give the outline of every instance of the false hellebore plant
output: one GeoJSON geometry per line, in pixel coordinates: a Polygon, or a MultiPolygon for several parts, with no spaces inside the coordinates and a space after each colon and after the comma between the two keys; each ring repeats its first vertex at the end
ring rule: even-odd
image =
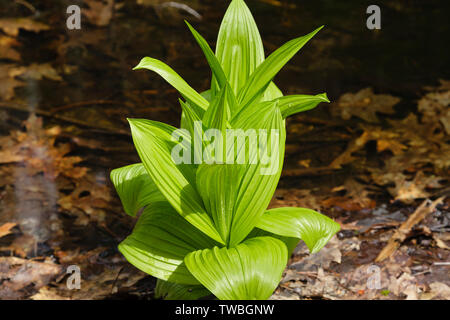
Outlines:
{"type": "Polygon", "coordinates": [[[284,96],[272,80],[278,72],[321,28],[305,36],[289,41],[265,59],[262,41],[253,17],[243,0],[232,0],[220,28],[215,55],[203,37],[188,25],[212,69],[211,89],[199,95],[172,69],[161,61],[146,57],[134,69],[148,69],[157,73],[180,92],[182,113],[180,129],[155,121],[139,119],[129,119],[134,144],[142,162],[113,170],[110,175],[127,214],[134,216],[144,208],[132,233],[119,245],[119,249],[129,262],[141,270],[157,278],[156,295],[168,299],[195,299],[212,294],[219,299],[268,299],[277,286],[290,254],[300,239],[304,241],[312,253],[319,251],[339,229],[339,225],[329,218],[312,210],[303,208],[285,208],[267,209],[281,175],[285,146],[285,117],[314,108],[321,102],[329,102],[325,94],[284,96]]]}

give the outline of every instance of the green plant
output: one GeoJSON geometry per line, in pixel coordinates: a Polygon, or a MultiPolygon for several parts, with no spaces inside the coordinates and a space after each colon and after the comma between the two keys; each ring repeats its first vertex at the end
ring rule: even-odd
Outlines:
{"type": "Polygon", "coordinates": [[[159,122],[140,119],[129,119],[133,140],[142,163],[136,164],[113,170],[110,175],[127,214],[134,216],[144,207],[133,232],[119,245],[119,249],[130,263],[158,279],[156,296],[171,299],[194,299],[211,294],[220,299],[268,299],[277,286],[290,255],[300,239],[304,241],[312,253],[319,251],[339,229],[339,225],[324,215],[305,208],[285,208],[267,209],[280,177],[284,158],[285,138],[285,118],[295,113],[312,109],[321,102],[329,102],[325,94],[283,96],[272,80],[278,72],[320,28],[305,36],[289,41],[265,59],[262,42],[253,17],[243,0],[233,0],[226,13],[219,32],[215,54],[201,35],[187,24],[204,53],[212,71],[211,89],[200,95],[173,70],[163,62],[146,57],[134,69],[148,69],[156,72],[180,92],[184,100],[180,100],[182,111],[181,130],[159,122]],[[240,129],[245,133],[251,132],[261,141],[266,137],[272,149],[261,145],[254,151],[249,134],[242,148],[229,143],[217,144],[207,152],[208,142],[196,140],[212,128],[216,129],[223,137],[232,129],[240,129]],[[267,175],[263,170],[265,165],[261,160],[261,148],[270,154],[274,170],[267,175]],[[182,151],[188,160],[195,159],[193,164],[174,161],[173,150],[182,151]],[[247,156],[247,162],[239,163],[238,158],[247,156]],[[195,143],[200,143],[201,149],[195,149],[195,143]],[[231,159],[230,163],[222,160],[227,156],[231,159]],[[201,163],[195,160],[200,155],[201,163]]]}

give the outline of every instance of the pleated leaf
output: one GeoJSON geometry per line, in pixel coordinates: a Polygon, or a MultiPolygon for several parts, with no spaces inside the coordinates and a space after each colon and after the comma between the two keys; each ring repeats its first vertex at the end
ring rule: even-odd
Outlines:
{"type": "Polygon", "coordinates": [[[215,226],[225,243],[228,243],[231,229],[231,224],[234,213],[234,206],[236,199],[238,186],[241,179],[241,171],[238,165],[226,164],[202,164],[198,167],[197,174],[197,182],[198,188],[203,200],[206,209],[211,215],[215,226]]]}
{"type": "MultiPolygon", "coordinates": [[[[261,104],[258,112],[258,116],[250,109],[241,112],[239,117],[232,124],[233,128],[241,128],[246,131],[251,130],[256,130],[258,138],[257,148],[251,143],[245,143],[245,148],[235,151],[236,157],[243,153],[248,154],[245,158],[248,162],[242,166],[240,176],[236,181],[238,187],[229,243],[231,247],[241,242],[256,225],[262,215],[265,211],[274,193],[280,177],[284,159],[285,137],[285,126],[280,112],[275,103],[271,102],[266,102],[261,104]],[[259,129],[265,130],[265,136],[259,130],[259,129]]],[[[229,145],[227,143],[227,153],[231,152],[229,145]]]]}
{"type": "MultiPolygon", "coordinates": [[[[200,121],[202,116],[204,116],[204,111],[198,114],[191,106],[188,102],[184,102],[180,99],[179,98],[180,103],[180,105],[182,101],[185,105],[185,108],[189,108],[191,112],[191,116],[187,117],[184,110],[182,105],[182,111],[180,124],[180,128],[189,130],[189,128],[193,127],[193,121],[200,121]]],[[[206,99],[209,103],[211,99],[211,90],[208,90],[201,93],[201,96],[206,99]]]]}
{"type": "Polygon", "coordinates": [[[216,55],[235,94],[237,94],[240,88],[243,87],[249,77],[264,59],[264,51],[262,41],[254,19],[249,9],[243,0],[233,0],[229,6],[222,21],[217,40],[216,55]]]}
{"type": "MultiPolygon", "coordinates": [[[[194,167],[189,164],[182,164],[176,165],[171,153],[177,143],[172,140],[171,134],[176,128],[170,126],[159,122],[140,119],[129,119],[133,140],[136,148],[143,164],[149,174],[161,192],[177,212],[193,225],[216,241],[223,243],[210,217],[204,208],[202,200],[195,187],[195,174],[194,167]]],[[[188,137],[184,137],[183,141],[178,145],[183,147],[185,152],[191,147],[188,137]]]]}
{"type": "Polygon", "coordinates": [[[165,198],[156,186],[152,179],[148,174],[141,162],[137,164],[134,164],[112,170],[110,176],[111,180],[115,187],[126,213],[134,217],[141,208],[153,202],[164,201],[165,198]]]}
{"type": "Polygon", "coordinates": [[[258,237],[271,237],[282,241],[286,246],[288,250],[288,257],[290,257],[297,246],[300,240],[299,238],[282,236],[277,234],[266,231],[255,227],[249,234],[246,238],[247,239],[258,237]]]}
{"type": "Polygon", "coordinates": [[[142,271],[155,277],[175,283],[197,285],[199,284],[186,267],[184,261],[186,255],[199,249],[210,248],[214,247],[218,243],[213,241],[195,228],[184,219],[172,208],[168,202],[158,202],[152,204],[145,208],[136,225],[132,233],[124,241],[119,244],[119,250],[129,262],[142,271]]]}
{"type": "Polygon", "coordinates": [[[307,35],[292,40],[286,43],[270,55],[252,74],[239,92],[238,97],[238,102],[243,109],[252,102],[266,90],[272,80],[275,76],[288,61],[324,26],[322,26],[307,35]]]}
{"type": "Polygon", "coordinates": [[[262,101],[271,101],[278,98],[283,97],[283,94],[280,89],[276,86],[274,82],[271,82],[266,90],[265,90],[262,101]]]}
{"type": "Polygon", "coordinates": [[[303,240],[308,247],[311,253],[317,252],[340,230],[340,225],[328,217],[313,210],[304,208],[286,207],[267,210],[256,227],[272,233],[288,237],[295,237],[303,240]]]}
{"type": "Polygon", "coordinates": [[[285,118],[296,113],[307,111],[316,107],[319,103],[324,102],[330,103],[325,92],[314,96],[310,95],[291,95],[282,97],[278,99],[278,107],[280,108],[283,118],[285,118]]]}
{"type": "Polygon", "coordinates": [[[234,300],[263,300],[268,299],[276,288],[280,280],[288,259],[287,250],[286,245],[280,240],[269,237],[259,237],[246,240],[235,247],[206,249],[193,252],[187,255],[185,259],[186,266],[193,275],[210,291],[219,299],[234,300]]]}
{"type": "Polygon", "coordinates": [[[191,139],[194,135],[194,124],[196,121],[198,122],[202,121],[188,103],[183,102],[180,98],[179,100],[179,104],[180,103],[185,120],[184,125],[181,127],[187,129],[190,133],[191,135],[191,139]]]}
{"type": "Polygon", "coordinates": [[[183,95],[183,97],[189,101],[197,114],[201,117],[204,111],[208,108],[209,104],[207,100],[203,97],[196,91],[180,76],[170,67],[166,64],[159,60],[148,57],[144,57],[137,66],[133,68],[133,70],[142,69],[147,69],[156,72],[183,95]]]}
{"type": "Polygon", "coordinates": [[[214,99],[211,103],[210,106],[203,116],[203,123],[207,128],[220,130],[222,133],[229,125],[228,120],[230,116],[229,98],[228,95],[233,93],[229,92],[230,88],[226,85],[219,93],[214,99]]]}
{"type": "Polygon", "coordinates": [[[213,95],[215,95],[215,92],[218,91],[226,86],[228,81],[220,63],[212,50],[205,39],[186,21],[185,21],[194,37],[201,48],[205,56],[212,71],[214,78],[218,84],[218,88],[212,86],[213,91],[213,95]]]}
{"type": "Polygon", "coordinates": [[[158,279],[156,284],[155,291],[155,298],[159,299],[170,300],[196,300],[200,298],[205,297],[212,294],[205,288],[201,285],[185,285],[166,281],[158,279]]]}

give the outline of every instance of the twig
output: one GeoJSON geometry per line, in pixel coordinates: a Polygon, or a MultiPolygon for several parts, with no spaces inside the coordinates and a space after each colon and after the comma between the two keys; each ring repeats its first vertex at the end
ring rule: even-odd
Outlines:
{"type": "Polygon", "coordinates": [[[436,206],[442,202],[445,197],[441,197],[433,202],[428,206],[429,200],[425,200],[407,220],[400,226],[389,240],[388,243],[379,254],[375,260],[375,262],[380,262],[391,256],[397,249],[406,238],[409,233],[414,226],[420,222],[427,216],[435,210],[436,206]]]}
{"type": "Polygon", "coordinates": [[[3,108],[17,111],[22,112],[30,113],[34,113],[41,116],[52,118],[65,122],[71,123],[80,126],[87,127],[100,132],[107,134],[130,136],[132,135],[128,131],[120,130],[121,129],[114,130],[111,128],[103,127],[98,125],[94,125],[87,122],[67,117],[58,115],[53,113],[41,110],[30,110],[25,106],[13,104],[4,103],[0,102],[0,108],[3,108]]]}
{"type": "Polygon", "coordinates": [[[171,7],[182,10],[190,14],[201,21],[202,17],[197,11],[185,4],[177,2],[171,1],[168,2],[164,2],[158,6],[162,8],[167,7],[171,7]]]}
{"type": "Polygon", "coordinates": [[[31,4],[28,2],[24,0],[16,0],[14,1],[18,4],[20,4],[26,7],[31,11],[34,13],[36,12],[36,8],[31,4]]]}
{"type": "Polygon", "coordinates": [[[66,105],[53,108],[49,111],[52,113],[55,113],[59,111],[65,110],[73,108],[78,107],[89,105],[94,105],[111,104],[115,104],[119,105],[123,104],[122,102],[106,100],[94,100],[90,101],[84,101],[68,104],[66,105]]]}

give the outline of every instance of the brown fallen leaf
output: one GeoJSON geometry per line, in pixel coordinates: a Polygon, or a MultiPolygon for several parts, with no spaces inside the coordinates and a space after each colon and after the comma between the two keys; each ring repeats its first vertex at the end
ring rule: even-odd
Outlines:
{"type": "Polygon", "coordinates": [[[15,227],[18,224],[16,223],[6,223],[0,226],[0,238],[7,235],[11,233],[11,229],[15,227]]]}
{"type": "Polygon", "coordinates": [[[102,27],[107,26],[110,22],[113,16],[114,12],[114,8],[115,0],[85,0],[85,2],[89,7],[81,10],[83,14],[91,24],[102,27]]]}
{"type": "MultiPolygon", "coordinates": [[[[333,237],[326,246],[316,253],[311,254],[297,262],[291,264],[289,268],[294,269],[298,271],[315,271],[320,267],[325,269],[329,268],[331,263],[334,262],[340,264],[342,255],[340,249],[340,241],[337,237],[333,237]]],[[[307,253],[307,249],[302,249],[305,250],[307,253]]]]}
{"type": "Polygon", "coordinates": [[[25,85],[25,83],[15,78],[10,76],[10,72],[15,66],[16,65],[8,64],[0,64],[0,83],[2,84],[0,87],[0,99],[7,100],[11,100],[14,96],[14,89],[25,85]]]}
{"type": "Polygon", "coordinates": [[[350,93],[345,94],[340,97],[336,104],[333,104],[331,110],[333,114],[338,115],[343,119],[347,120],[354,116],[356,116],[368,122],[374,123],[379,122],[379,120],[376,113],[393,114],[394,112],[393,108],[400,100],[399,98],[384,94],[374,94],[372,88],[365,88],[354,94],[350,93]]]}
{"type": "Polygon", "coordinates": [[[64,210],[77,217],[76,224],[85,225],[91,221],[95,221],[99,223],[103,223],[106,215],[106,210],[109,206],[111,199],[110,189],[106,185],[98,183],[90,176],[87,176],[82,179],[79,179],[76,183],[76,188],[69,195],[61,197],[58,201],[59,206],[64,210]]]}
{"type": "Polygon", "coordinates": [[[29,18],[4,18],[0,20],[0,30],[3,30],[7,35],[15,37],[19,34],[19,30],[22,29],[27,31],[38,32],[51,29],[50,27],[44,23],[38,22],[29,18]]]}
{"type": "Polygon", "coordinates": [[[20,61],[21,57],[20,53],[14,49],[12,48],[22,45],[15,38],[6,36],[0,35],[0,59],[4,59],[16,61],[20,61]]]}
{"type": "Polygon", "coordinates": [[[22,66],[16,67],[10,70],[9,75],[11,77],[19,77],[27,79],[40,80],[45,78],[56,81],[61,81],[62,79],[56,70],[52,67],[50,63],[40,64],[34,63],[28,66],[22,66]]]}
{"type": "Polygon", "coordinates": [[[351,178],[350,178],[345,181],[344,185],[339,186],[332,189],[332,192],[345,192],[345,195],[341,196],[333,196],[329,198],[322,201],[321,204],[326,208],[338,207],[343,209],[347,211],[358,211],[365,208],[374,208],[376,204],[374,200],[369,197],[370,192],[366,186],[362,184],[351,178]]]}
{"type": "Polygon", "coordinates": [[[42,287],[37,293],[30,297],[33,300],[71,300],[67,297],[65,297],[60,295],[46,287],[42,287]]]}
{"type": "Polygon", "coordinates": [[[32,290],[38,290],[47,284],[53,279],[57,277],[62,271],[62,267],[51,262],[40,262],[22,259],[15,257],[0,257],[0,281],[2,284],[0,287],[0,299],[19,299],[29,294],[27,289],[32,285],[32,290]]]}
{"type": "Polygon", "coordinates": [[[48,63],[43,64],[32,64],[28,66],[19,66],[12,64],[0,64],[0,83],[3,83],[0,87],[0,99],[3,98],[3,100],[11,100],[14,96],[14,89],[25,85],[25,82],[21,81],[21,79],[26,79],[41,80],[44,78],[51,80],[57,81],[61,81],[62,79],[56,70],[48,63]]]}
{"type": "Polygon", "coordinates": [[[439,182],[443,178],[432,175],[427,176],[422,172],[424,171],[420,171],[414,176],[413,180],[408,181],[404,175],[398,175],[394,180],[396,186],[393,188],[388,188],[391,189],[391,193],[395,195],[395,200],[399,200],[405,203],[412,203],[415,199],[426,198],[430,196],[430,193],[425,190],[428,188],[437,188],[441,187],[439,182]]]}
{"type": "Polygon", "coordinates": [[[387,244],[378,255],[374,262],[380,262],[391,256],[397,249],[406,238],[410,232],[412,228],[435,210],[436,206],[442,202],[445,197],[441,197],[430,204],[429,200],[425,200],[407,220],[403,223],[400,226],[389,240],[387,244]]]}
{"type": "Polygon", "coordinates": [[[440,282],[434,282],[429,285],[430,289],[430,290],[429,294],[432,296],[427,298],[429,299],[436,298],[436,297],[441,299],[450,300],[450,288],[447,284],[440,282]]]}
{"type": "Polygon", "coordinates": [[[6,140],[0,139],[0,163],[23,162],[31,171],[31,175],[42,172],[49,178],[54,179],[60,175],[75,178],[80,178],[86,174],[87,168],[76,166],[83,159],[75,156],[66,156],[71,150],[70,145],[66,144],[55,145],[56,137],[60,134],[61,130],[58,126],[47,129],[43,128],[42,118],[38,118],[33,113],[25,123],[26,131],[13,131],[6,140]]]}
{"type": "Polygon", "coordinates": [[[429,93],[420,99],[418,103],[418,109],[423,115],[422,122],[435,126],[441,123],[447,135],[450,135],[450,107],[449,109],[450,101],[450,90],[442,92],[433,92],[429,93]]]}

